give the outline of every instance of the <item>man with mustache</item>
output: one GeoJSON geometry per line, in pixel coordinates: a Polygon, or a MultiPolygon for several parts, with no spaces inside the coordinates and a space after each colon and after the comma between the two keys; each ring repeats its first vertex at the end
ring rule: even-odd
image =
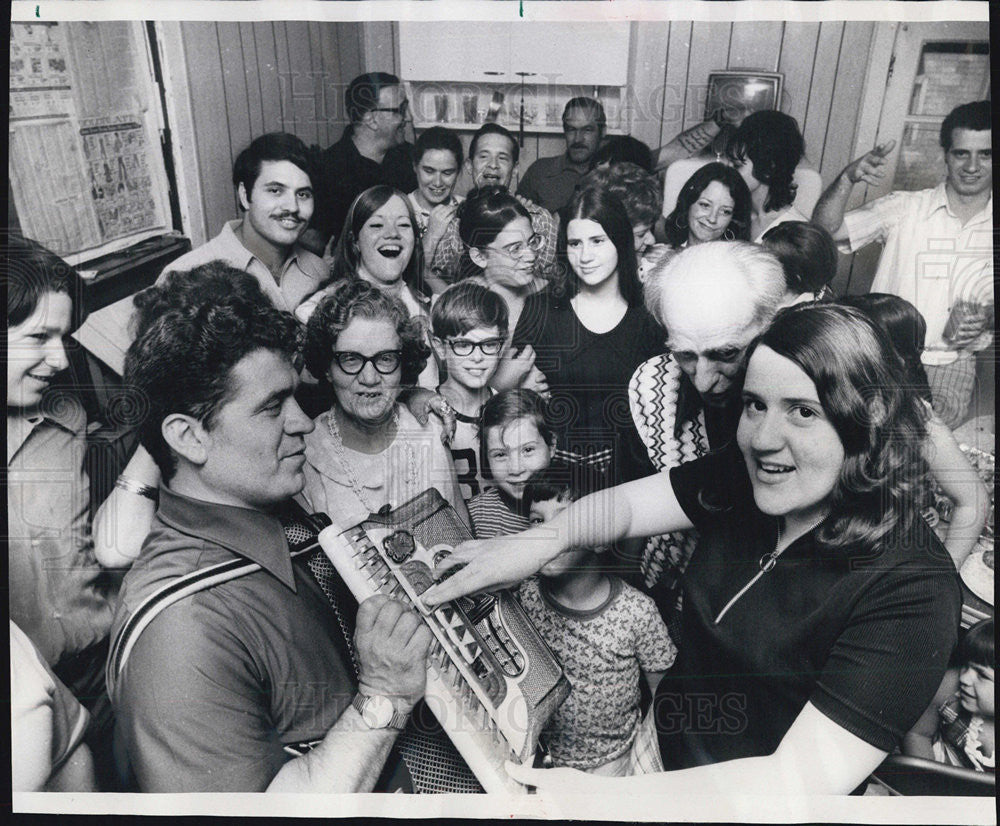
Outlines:
{"type": "Polygon", "coordinates": [[[991,104],[986,100],[959,105],[943,121],[939,135],[946,172],[944,181],[933,188],[916,191],[896,191],[844,213],[851,191],[858,182],[876,186],[885,175],[886,157],[896,142],[884,143],[847,165],[821,197],[813,213],[813,221],[830,231],[842,252],[854,252],[874,241],[884,245],[870,291],[898,295],[913,304],[926,319],[926,345],[922,358],[938,416],[952,429],[965,420],[975,386],[977,353],[991,346],[994,314],[991,125],[991,104]]]}
{"type": "Polygon", "coordinates": [[[569,100],[565,107],[562,118],[563,130],[566,141],[566,152],[562,155],[537,159],[527,170],[518,187],[517,194],[537,203],[555,214],[568,204],[582,176],[588,172],[593,158],[603,138],[606,125],[606,117],[602,104],[594,98],[577,97],[569,100]]]}
{"type": "Polygon", "coordinates": [[[161,471],[158,510],[138,560],[126,574],[114,623],[109,685],[116,713],[115,752],[126,788],[149,792],[366,792],[409,788],[410,776],[392,748],[415,702],[423,695],[430,632],[413,610],[380,594],[356,606],[314,570],[303,556],[293,557],[278,515],[304,486],[305,439],[314,426],[293,398],[298,379],[293,363],[297,323],[291,315],[274,308],[250,276],[216,263],[191,272],[177,272],[143,296],[136,339],[126,355],[125,382],[146,400],[139,437],[161,471]],[[152,611],[146,599],[170,589],[183,596],[152,611]],[[181,577],[202,577],[202,588],[178,584],[181,577]],[[225,578],[218,566],[239,574],[225,578]]]}
{"type": "Polygon", "coordinates": [[[313,293],[327,276],[327,268],[319,257],[301,246],[299,241],[309,224],[314,209],[313,172],[308,149],[300,139],[288,133],[274,132],[258,137],[236,157],[233,170],[233,179],[243,217],[227,222],[217,236],[171,263],[160,277],[158,284],[171,272],[187,271],[213,260],[221,260],[235,269],[244,270],[257,279],[264,293],[277,308],[290,312],[307,296],[313,293]]]}

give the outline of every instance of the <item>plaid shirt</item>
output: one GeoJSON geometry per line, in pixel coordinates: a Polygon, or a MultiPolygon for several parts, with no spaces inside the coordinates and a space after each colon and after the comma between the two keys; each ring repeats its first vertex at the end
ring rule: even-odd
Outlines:
{"type": "MultiPolygon", "coordinates": [[[[546,282],[550,280],[555,270],[558,217],[527,199],[520,196],[515,196],[527,210],[530,216],[533,232],[542,236],[545,240],[543,247],[539,250],[535,267],[535,276],[546,282]]],[[[457,213],[448,226],[435,251],[430,266],[432,271],[446,283],[451,284],[458,280],[461,256],[465,246],[459,235],[459,217],[457,213]]]]}

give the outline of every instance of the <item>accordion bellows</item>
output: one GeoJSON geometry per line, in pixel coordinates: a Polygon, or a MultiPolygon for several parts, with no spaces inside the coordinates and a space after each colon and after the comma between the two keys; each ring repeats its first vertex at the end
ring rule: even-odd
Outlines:
{"type": "Polygon", "coordinates": [[[557,659],[531,624],[518,602],[506,591],[461,598],[429,612],[418,598],[433,582],[432,570],[438,558],[472,535],[436,489],[430,489],[397,508],[377,514],[347,530],[331,524],[318,535],[321,548],[359,602],[379,592],[412,604],[421,614],[434,636],[429,660],[425,701],[486,792],[523,792],[505,773],[504,760],[530,764],[534,759],[539,735],[549,718],[568,695],[571,688],[557,659]]]}

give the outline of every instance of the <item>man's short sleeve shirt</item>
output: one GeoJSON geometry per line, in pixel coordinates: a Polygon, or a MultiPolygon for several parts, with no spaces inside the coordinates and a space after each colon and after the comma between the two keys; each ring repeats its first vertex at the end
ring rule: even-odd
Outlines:
{"type": "Polygon", "coordinates": [[[992,304],[993,274],[992,197],[983,210],[964,224],[950,209],[944,183],[935,188],[911,192],[894,192],[847,213],[844,218],[849,240],[840,244],[841,251],[853,252],[875,241],[884,245],[871,291],[894,294],[911,302],[923,315],[927,324],[925,364],[945,364],[955,360],[957,354],[941,339],[950,309],[958,299],[992,304]]]}
{"type": "Polygon", "coordinates": [[[357,686],[351,665],[345,661],[342,634],[328,602],[301,559],[292,562],[281,525],[274,517],[257,511],[202,503],[163,488],[158,512],[139,559],[126,577],[114,629],[115,635],[144,599],[166,582],[213,564],[246,557],[264,568],[194,594],[161,611],[138,638],[119,678],[113,700],[116,713],[116,749],[127,757],[128,767],[140,790],[154,792],[228,791],[264,791],[291,754],[285,748],[321,740],[350,702],[357,686]]]}

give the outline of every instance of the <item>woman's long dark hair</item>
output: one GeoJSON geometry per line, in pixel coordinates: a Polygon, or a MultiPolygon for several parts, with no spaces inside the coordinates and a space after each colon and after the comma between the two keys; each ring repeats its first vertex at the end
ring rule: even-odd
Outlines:
{"type": "Polygon", "coordinates": [[[524,218],[531,222],[531,216],[526,209],[504,186],[491,185],[472,190],[464,201],[458,208],[457,213],[459,217],[459,235],[464,247],[459,266],[459,277],[462,279],[482,274],[482,268],[472,261],[468,251],[471,248],[484,248],[491,244],[507,225],[518,218],[524,218]]]}
{"type": "Polygon", "coordinates": [[[419,240],[416,219],[411,203],[405,194],[387,185],[378,185],[361,192],[351,204],[335,249],[333,262],[330,269],[330,277],[320,288],[331,283],[357,278],[361,259],[357,240],[364,225],[375,212],[383,206],[394,196],[398,196],[407,207],[414,234],[414,248],[409,262],[402,275],[402,280],[413,289],[427,295],[423,280],[424,261],[422,245],[419,240]]]}
{"type": "Polygon", "coordinates": [[[554,292],[562,298],[570,298],[579,291],[579,279],[567,260],[567,230],[569,222],[576,219],[592,220],[602,227],[617,251],[618,290],[629,306],[642,305],[642,287],[637,275],[637,265],[632,228],[625,208],[620,199],[602,187],[586,187],[575,193],[566,211],[566,220],[559,223],[558,258],[560,263],[558,283],[553,285],[554,292]]]}
{"type": "Polygon", "coordinates": [[[856,308],[864,313],[879,327],[887,333],[905,368],[909,385],[927,402],[931,403],[931,393],[925,369],[921,361],[921,354],[925,346],[926,330],[926,320],[913,304],[898,296],[884,293],[869,293],[864,295],[843,297],[839,302],[856,308]]]}
{"type": "Polygon", "coordinates": [[[756,347],[763,345],[798,365],[815,384],[820,403],[844,446],[845,460],[831,498],[831,509],[816,538],[827,549],[857,548],[871,550],[881,539],[915,515],[915,497],[927,471],[922,451],[927,410],[905,379],[903,367],[887,335],[858,309],[832,304],[801,304],[782,310],[750,350],[749,358],[756,347]]]}
{"type": "Polygon", "coordinates": [[[668,244],[675,249],[680,248],[689,238],[688,215],[690,208],[713,181],[717,181],[727,188],[734,202],[732,217],[723,240],[731,240],[750,241],[751,209],[751,195],[745,182],[739,172],[727,165],[719,162],[711,162],[697,169],[682,187],[678,195],[675,208],[665,220],[665,231],[668,244]]]}
{"type": "Polygon", "coordinates": [[[795,119],[779,111],[766,110],[752,113],[746,117],[738,128],[726,152],[734,163],[739,164],[749,158],[754,164],[753,174],[756,179],[768,186],[768,195],[764,204],[764,212],[777,211],[791,205],[795,199],[796,185],[793,180],[796,167],[804,155],[804,140],[795,119]]]}

